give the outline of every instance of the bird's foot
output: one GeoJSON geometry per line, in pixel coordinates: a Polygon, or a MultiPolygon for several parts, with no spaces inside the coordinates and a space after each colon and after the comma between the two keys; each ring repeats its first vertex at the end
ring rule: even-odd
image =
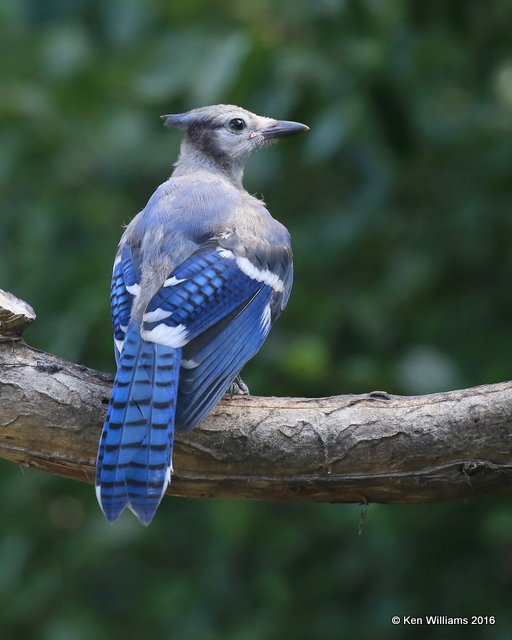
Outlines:
{"type": "Polygon", "coordinates": [[[237,395],[249,395],[249,389],[247,385],[246,385],[238,374],[231,384],[226,393],[226,395],[232,396],[237,395]]]}

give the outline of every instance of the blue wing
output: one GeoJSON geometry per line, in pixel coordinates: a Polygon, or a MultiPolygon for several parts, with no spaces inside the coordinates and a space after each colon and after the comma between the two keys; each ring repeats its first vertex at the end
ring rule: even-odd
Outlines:
{"type": "Polygon", "coordinates": [[[115,258],[111,284],[111,307],[115,347],[116,362],[119,366],[120,356],[128,327],[133,301],[135,296],[138,292],[138,288],[139,274],[130,247],[126,245],[120,248],[115,258]]]}
{"type": "Polygon", "coordinates": [[[188,431],[194,428],[216,404],[225,393],[246,362],[256,354],[266,338],[271,327],[270,318],[270,302],[273,294],[269,286],[264,286],[254,296],[235,312],[184,347],[178,394],[176,414],[176,428],[188,431]]]}
{"type": "Polygon", "coordinates": [[[278,275],[249,262],[247,258],[238,258],[230,251],[218,246],[214,241],[204,245],[173,272],[150,302],[145,313],[141,334],[143,339],[182,349],[182,366],[179,379],[176,427],[187,430],[192,429],[220,399],[244,365],[260,348],[278,314],[276,300],[282,298],[283,282],[278,275]]]}

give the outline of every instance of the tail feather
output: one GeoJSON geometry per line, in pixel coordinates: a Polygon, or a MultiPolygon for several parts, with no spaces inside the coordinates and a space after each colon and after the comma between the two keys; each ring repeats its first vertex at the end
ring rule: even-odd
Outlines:
{"type": "Polygon", "coordinates": [[[114,384],[107,417],[104,426],[98,454],[96,488],[99,503],[109,522],[114,522],[127,506],[144,525],[150,523],[170,481],[178,378],[181,350],[144,341],[137,326],[129,325],[114,384]]]}

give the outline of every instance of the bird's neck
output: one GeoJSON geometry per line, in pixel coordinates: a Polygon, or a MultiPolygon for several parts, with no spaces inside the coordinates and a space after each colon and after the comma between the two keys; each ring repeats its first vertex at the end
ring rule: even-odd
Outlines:
{"type": "Polygon", "coordinates": [[[186,138],[182,142],[179,156],[173,172],[173,176],[183,176],[192,174],[200,171],[207,172],[227,180],[238,188],[243,189],[242,183],[244,166],[234,162],[223,156],[216,157],[206,153],[186,138]]]}

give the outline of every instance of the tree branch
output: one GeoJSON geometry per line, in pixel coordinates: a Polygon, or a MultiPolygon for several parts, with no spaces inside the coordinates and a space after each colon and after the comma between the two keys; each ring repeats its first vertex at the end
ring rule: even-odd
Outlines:
{"type": "MultiPolygon", "coordinates": [[[[388,396],[380,393],[314,399],[247,397],[225,398],[199,428],[188,434],[177,434],[174,457],[174,476],[168,493],[191,497],[222,497],[297,501],[413,503],[470,498],[475,495],[512,492],[511,424],[512,420],[512,381],[463,390],[415,397],[388,396]]],[[[112,377],[25,346],[14,331],[4,331],[0,339],[0,457],[74,479],[92,482],[99,436],[110,393],[112,377]]],[[[0,311],[0,327],[11,326],[5,306],[0,311]]]]}

